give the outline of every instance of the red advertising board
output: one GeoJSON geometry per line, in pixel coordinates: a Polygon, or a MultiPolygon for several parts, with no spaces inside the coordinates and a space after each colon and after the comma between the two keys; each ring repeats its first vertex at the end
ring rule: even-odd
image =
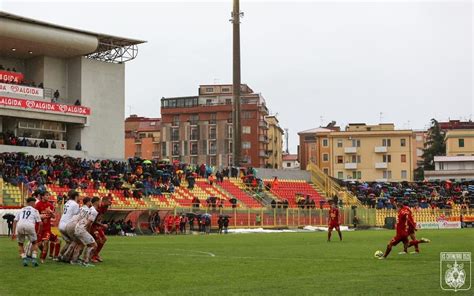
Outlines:
{"type": "Polygon", "coordinates": [[[7,83],[20,83],[23,81],[24,77],[24,76],[22,73],[6,71],[4,70],[0,70],[0,82],[7,83]]]}
{"type": "Polygon", "coordinates": [[[19,99],[4,97],[0,97],[0,106],[19,108],[27,109],[32,110],[38,110],[52,112],[71,114],[84,115],[90,115],[91,113],[90,108],[85,107],[81,106],[69,105],[53,103],[31,100],[19,99]]]}

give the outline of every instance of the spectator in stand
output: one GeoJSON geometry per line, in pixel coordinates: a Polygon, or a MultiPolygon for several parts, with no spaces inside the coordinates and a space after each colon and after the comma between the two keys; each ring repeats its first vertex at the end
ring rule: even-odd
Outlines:
{"type": "Polygon", "coordinates": [[[82,146],[81,146],[80,142],[77,142],[76,147],[75,145],[75,150],[80,151],[82,150],[82,146]]]}
{"type": "Polygon", "coordinates": [[[53,95],[53,100],[56,104],[58,102],[60,95],[59,91],[57,90],[56,90],[53,95]]]}
{"type": "Polygon", "coordinates": [[[5,70],[4,66],[1,64],[0,65],[0,70],[5,70]]]}
{"type": "Polygon", "coordinates": [[[74,104],[76,106],[80,106],[81,104],[79,100],[76,100],[74,104]]]}
{"type": "Polygon", "coordinates": [[[42,81],[38,86],[38,87],[43,89],[44,87],[44,85],[42,81]]]}
{"type": "Polygon", "coordinates": [[[56,146],[56,144],[54,140],[53,140],[51,144],[51,148],[54,149],[58,148],[56,146]]]}

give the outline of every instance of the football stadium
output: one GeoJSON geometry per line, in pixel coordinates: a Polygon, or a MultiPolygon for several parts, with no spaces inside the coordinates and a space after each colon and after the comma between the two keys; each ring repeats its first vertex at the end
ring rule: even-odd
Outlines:
{"type": "Polygon", "coordinates": [[[139,50],[147,41],[87,31],[0,11],[0,295],[216,295],[445,295],[453,291],[458,295],[472,295],[471,255],[474,250],[474,128],[473,122],[439,124],[445,136],[445,155],[435,154],[433,171],[425,170],[425,179],[415,179],[422,158],[417,149],[429,149],[418,137],[425,141],[432,131],[397,130],[386,125],[349,124],[345,130],[333,124],[300,132],[299,155],[292,158],[281,146],[285,132],[261,95],[240,82],[240,73],[236,84],[200,86],[198,96],[162,98],[161,120],[131,116],[124,121],[125,107],[126,65],[140,59],[139,50]],[[235,85],[243,99],[236,108],[235,85]],[[379,158],[365,167],[363,160],[379,158]],[[288,169],[297,160],[302,167],[288,169]],[[258,117],[247,116],[254,111],[258,117]],[[397,159],[401,168],[395,169],[397,159]]]}

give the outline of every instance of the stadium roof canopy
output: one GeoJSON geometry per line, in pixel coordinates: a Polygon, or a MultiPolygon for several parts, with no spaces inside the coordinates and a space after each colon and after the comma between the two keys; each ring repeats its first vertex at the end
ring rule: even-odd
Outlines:
{"type": "Polygon", "coordinates": [[[71,28],[33,19],[28,18],[0,11],[0,55],[18,58],[28,58],[34,56],[40,56],[44,55],[48,56],[65,58],[77,56],[86,56],[89,58],[104,61],[122,63],[133,59],[137,56],[138,50],[137,45],[147,41],[126,38],[71,28]]]}

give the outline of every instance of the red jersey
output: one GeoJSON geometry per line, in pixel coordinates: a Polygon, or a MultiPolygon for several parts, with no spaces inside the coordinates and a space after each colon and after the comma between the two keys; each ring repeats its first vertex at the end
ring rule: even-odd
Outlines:
{"type": "Polygon", "coordinates": [[[329,213],[329,222],[330,224],[334,224],[339,222],[339,210],[336,208],[330,208],[329,213]]]}
{"type": "Polygon", "coordinates": [[[50,209],[53,214],[54,212],[54,206],[49,202],[38,201],[35,205],[35,207],[38,211],[40,214],[43,224],[43,232],[50,232],[51,230],[51,218],[52,214],[48,213],[46,209],[50,209]]]}
{"type": "Polygon", "coordinates": [[[396,225],[396,229],[397,235],[406,236],[408,235],[408,228],[410,224],[409,220],[410,212],[409,208],[405,206],[404,206],[399,210],[398,215],[398,220],[396,225]]]}
{"type": "Polygon", "coordinates": [[[416,221],[414,219],[413,214],[410,208],[407,208],[408,212],[409,212],[408,219],[408,230],[409,234],[414,232],[416,228],[416,221]]]}

